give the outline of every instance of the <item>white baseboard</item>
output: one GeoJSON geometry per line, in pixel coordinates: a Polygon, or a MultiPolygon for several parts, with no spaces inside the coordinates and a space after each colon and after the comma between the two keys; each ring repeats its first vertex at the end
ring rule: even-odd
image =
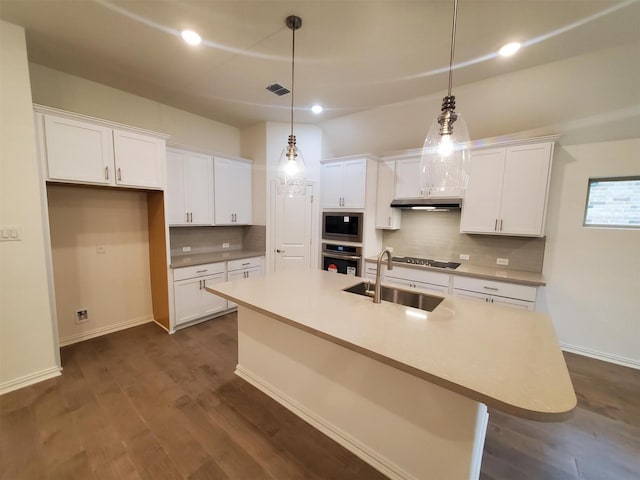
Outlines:
{"type": "Polygon", "coordinates": [[[640,361],[619,356],[606,353],[569,344],[561,342],[561,347],[563,351],[565,351],[607,362],[616,364],[627,367],[636,369],[640,369],[640,361]]]}
{"type": "Polygon", "coordinates": [[[237,364],[235,374],[274,399],[315,428],[329,437],[388,477],[393,480],[418,480],[417,478],[371,449],[339,428],[305,408],[284,394],[278,389],[266,383],[241,366],[237,364]]]}
{"type": "Polygon", "coordinates": [[[154,321],[153,316],[145,316],[136,318],[115,324],[113,324],[65,337],[61,337],[59,340],[60,347],[76,343],[93,338],[140,325],[154,321]]]}
{"type": "Polygon", "coordinates": [[[56,366],[37,372],[0,384],[0,395],[2,395],[21,388],[61,375],[61,368],[56,366]]]}

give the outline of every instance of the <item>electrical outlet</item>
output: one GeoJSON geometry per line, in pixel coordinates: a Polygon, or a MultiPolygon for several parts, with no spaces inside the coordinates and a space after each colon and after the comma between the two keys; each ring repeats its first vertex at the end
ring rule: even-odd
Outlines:
{"type": "Polygon", "coordinates": [[[222,242],[222,248],[229,248],[230,244],[228,242],[224,242],[223,244],[222,242]]]}
{"type": "Polygon", "coordinates": [[[76,323],[82,323],[88,321],[88,312],[87,308],[82,310],[77,310],[76,313],[76,323]]]}
{"type": "Polygon", "coordinates": [[[496,264],[505,266],[509,265],[509,259],[505,258],[497,258],[496,264]]]}
{"type": "Polygon", "coordinates": [[[183,247],[182,248],[182,252],[189,252],[191,251],[191,247],[189,246],[185,246],[183,247]]]}
{"type": "Polygon", "coordinates": [[[99,245],[96,245],[96,253],[99,254],[104,254],[106,253],[106,249],[105,245],[101,244],[97,244],[99,245]]]}
{"type": "Polygon", "coordinates": [[[22,239],[21,227],[18,225],[2,225],[0,228],[0,241],[21,241],[22,239]]]}
{"type": "Polygon", "coordinates": [[[459,259],[464,260],[470,260],[470,255],[468,254],[460,254],[459,257],[459,259]]]}

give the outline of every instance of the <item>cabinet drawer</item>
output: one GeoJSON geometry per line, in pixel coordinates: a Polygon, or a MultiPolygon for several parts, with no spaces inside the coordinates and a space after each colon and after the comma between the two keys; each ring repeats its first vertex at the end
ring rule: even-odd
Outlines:
{"type": "Polygon", "coordinates": [[[174,281],[184,280],[185,279],[201,277],[216,274],[225,273],[225,262],[221,262],[217,263],[205,264],[174,269],[174,281]]]}
{"type": "Polygon", "coordinates": [[[518,299],[535,302],[537,289],[536,287],[496,281],[460,276],[454,276],[453,281],[453,288],[481,293],[489,295],[513,298],[518,299]]]}
{"type": "Polygon", "coordinates": [[[428,270],[401,267],[395,266],[392,270],[385,269],[385,278],[389,278],[391,277],[438,285],[448,287],[450,280],[450,275],[445,273],[436,272],[428,270]]]}
{"type": "Polygon", "coordinates": [[[254,267],[261,267],[262,263],[262,257],[251,257],[253,258],[248,258],[229,261],[227,263],[227,270],[230,272],[235,270],[246,269],[254,267]]]}

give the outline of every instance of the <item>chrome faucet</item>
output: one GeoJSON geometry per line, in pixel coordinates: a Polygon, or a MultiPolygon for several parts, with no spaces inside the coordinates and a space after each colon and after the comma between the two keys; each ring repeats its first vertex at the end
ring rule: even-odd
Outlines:
{"type": "Polygon", "coordinates": [[[375,284],[374,288],[373,303],[381,303],[381,279],[382,261],[386,252],[387,256],[387,267],[389,270],[393,269],[392,258],[392,248],[387,247],[382,250],[378,256],[377,261],[377,267],[375,284]]]}

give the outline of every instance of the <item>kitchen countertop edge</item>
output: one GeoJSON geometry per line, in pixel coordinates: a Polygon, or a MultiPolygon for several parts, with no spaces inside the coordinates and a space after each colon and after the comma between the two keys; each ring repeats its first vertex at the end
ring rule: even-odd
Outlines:
{"type": "Polygon", "coordinates": [[[229,261],[254,257],[260,257],[265,256],[265,252],[258,250],[230,250],[232,251],[203,253],[184,255],[171,256],[171,261],[170,268],[173,269],[218,262],[229,261]]]}

